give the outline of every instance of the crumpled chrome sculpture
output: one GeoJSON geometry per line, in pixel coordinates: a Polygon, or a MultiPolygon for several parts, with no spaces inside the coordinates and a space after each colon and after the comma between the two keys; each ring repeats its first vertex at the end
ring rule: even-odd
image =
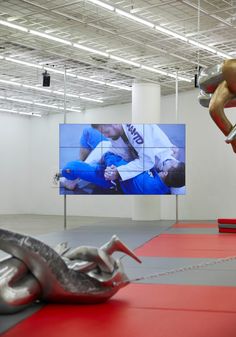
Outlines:
{"type": "Polygon", "coordinates": [[[226,143],[231,144],[234,152],[236,153],[236,125],[233,125],[230,121],[225,115],[224,108],[236,107],[236,59],[231,59],[223,62],[222,64],[213,66],[202,70],[199,77],[199,85],[201,90],[200,94],[198,98],[201,105],[205,107],[209,107],[210,116],[216,124],[226,137],[226,143]]]}
{"type": "Polygon", "coordinates": [[[115,259],[111,256],[114,252],[119,251],[129,255],[137,261],[141,262],[138,257],[121,242],[117,236],[113,236],[110,241],[99,248],[84,246],[73,249],[68,248],[66,243],[61,243],[54,249],[34,238],[5,230],[0,228],[0,249],[11,255],[0,262],[0,314],[13,313],[22,310],[37,300],[48,302],[71,303],[97,303],[106,301],[112,296],[121,288],[129,284],[129,280],[124,272],[120,259],[115,259]]]}

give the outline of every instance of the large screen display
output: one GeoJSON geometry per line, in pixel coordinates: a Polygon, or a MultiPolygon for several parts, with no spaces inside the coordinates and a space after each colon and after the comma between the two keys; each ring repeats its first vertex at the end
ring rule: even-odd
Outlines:
{"type": "Polygon", "coordinates": [[[158,195],[185,194],[185,125],[181,124],[60,124],[60,194],[89,194],[158,195]]]}

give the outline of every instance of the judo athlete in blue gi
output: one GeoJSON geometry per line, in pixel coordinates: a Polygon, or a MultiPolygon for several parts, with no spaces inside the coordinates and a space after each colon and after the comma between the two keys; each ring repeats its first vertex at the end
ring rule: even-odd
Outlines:
{"type": "Polygon", "coordinates": [[[80,140],[80,147],[81,145],[80,154],[80,160],[84,161],[86,159],[93,149],[95,149],[100,142],[102,141],[106,141],[108,139],[102,135],[101,132],[94,128],[90,127],[86,127],[85,129],[84,127],[80,140]]]}
{"type": "Polygon", "coordinates": [[[62,176],[70,180],[74,180],[78,178],[88,181],[103,188],[108,189],[114,188],[114,185],[116,185],[120,191],[120,193],[129,194],[170,194],[170,189],[165,184],[159,176],[157,172],[154,168],[150,170],[141,173],[130,179],[122,181],[123,180],[115,181],[105,179],[105,171],[107,167],[115,166],[118,167],[122,165],[126,165],[128,163],[119,156],[111,152],[107,152],[103,157],[102,163],[92,164],[87,164],[86,162],[78,161],[74,161],[70,162],[63,168],[62,172],[62,176]]]}
{"type": "MultiPolygon", "coordinates": [[[[91,127],[85,127],[82,132],[82,134],[80,140],[80,149],[79,156],[78,160],[83,161],[84,161],[91,164],[92,163],[90,162],[97,161],[97,155],[95,150],[93,154],[92,151],[99,145],[97,144],[102,144],[102,142],[108,142],[108,139],[101,134],[101,132],[91,127]]],[[[72,179],[66,179],[66,177],[61,177],[60,179],[60,183],[61,187],[63,187],[69,190],[73,190],[77,187],[81,188],[86,186],[89,183],[85,181],[82,182],[80,178],[75,179],[71,180],[72,179]]],[[[99,148],[98,150],[98,154],[100,152],[99,148]]]]}

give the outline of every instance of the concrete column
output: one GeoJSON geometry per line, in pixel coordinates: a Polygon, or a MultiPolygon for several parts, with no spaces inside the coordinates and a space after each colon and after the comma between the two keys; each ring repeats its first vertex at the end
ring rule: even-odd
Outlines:
{"type": "MultiPolygon", "coordinates": [[[[160,85],[152,83],[144,83],[134,81],[132,89],[132,121],[134,124],[143,123],[160,123],[160,85]]],[[[132,202],[132,220],[160,220],[160,196],[134,196],[132,202]]]]}

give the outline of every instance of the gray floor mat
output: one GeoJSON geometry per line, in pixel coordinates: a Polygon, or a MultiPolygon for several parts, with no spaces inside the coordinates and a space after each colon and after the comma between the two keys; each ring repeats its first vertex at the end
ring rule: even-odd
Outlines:
{"type": "Polygon", "coordinates": [[[30,316],[42,308],[44,306],[41,304],[35,304],[30,307],[16,314],[8,315],[0,315],[0,334],[1,334],[20,322],[26,318],[30,316]]]}
{"type": "Polygon", "coordinates": [[[166,275],[148,278],[148,276],[167,271],[171,271],[175,269],[201,264],[207,262],[213,262],[218,259],[192,258],[170,258],[148,257],[141,257],[142,263],[139,265],[127,257],[124,257],[123,262],[128,278],[132,280],[138,277],[145,277],[137,283],[167,284],[180,284],[203,285],[232,286],[236,286],[236,260],[228,261],[223,263],[219,263],[195,269],[173,273],[166,275]]]}
{"type": "Polygon", "coordinates": [[[219,232],[218,228],[204,228],[201,227],[197,228],[171,228],[166,231],[166,234],[219,234],[219,232]]]}

